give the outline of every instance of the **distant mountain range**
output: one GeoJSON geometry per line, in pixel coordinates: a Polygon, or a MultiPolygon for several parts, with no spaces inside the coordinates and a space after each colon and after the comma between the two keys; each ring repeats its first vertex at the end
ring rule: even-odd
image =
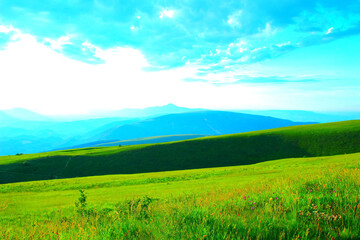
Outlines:
{"type": "Polygon", "coordinates": [[[341,121],[351,120],[355,120],[360,119],[360,112],[341,112],[321,113],[309,111],[295,110],[261,110],[263,111],[257,110],[234,110],[234,112],[253,114],[274,117],[299,122],[316,122],[323,123],[341,121]]]}
{"type": "MultiPolygon", "coordinates": [[[[21,108],[17,108],[6,110],[0,110],[0,126],[11,124],[17,121],[42,121],[51,122],[55,121],[60,122],[66,122],[104,118],[112,118],[131,119],[133,118],[142,119],[176,113],[183,113],[199,111],[208,111],[209,109],[180,107],[173,104],[167,104],[169,105],[151,107],[140,109],[127,109],[103,111],[94,112],[89,114],[77,115],[64,115],[46,116],[21,108]]],[[[236,109],[232,110],[225,110],[231,112],[245,113],[249,114],[267,116],[289,120],[297,122],[320,122],[322,123],[338,121],[353,120],[360,119],[360,110],[357,112],[318,112],[298,110],[239,110],[236,109]]]]}
{"type": "Polygon", "coordinates": [[[22,108],[13,108],[15,109],[4,110],[0,110],[0,126],[1,126],[12,123],[22,121],[49,121],[53,120],[51,118],[22,108]]]}
{"type": "MultiPolygon", "coordinates": [[[[302,124],[309,122],[323,122],[336,121],[360,118],[360,113],[325,114],[305,111],[278,110],[264,111],[252,111],[238,110],[230,112],[222,111],[214,111],[203,109],[195,109],[180,107],[173,104],[169,104],[164,106],[141,109],[128,109],[100,112],[88,115],[68,116],[45,116],[25,109],[19,108],[8,110],[0,110],[0,155],[10,155],[18,153],[33,153],[58,149],[63,149],[79,145],[86,145],[93,142],[103,142],[129,140],[156,136],[193,134],[198,135],[214,135],[235,133],[302,124]],[[269,117],[258,116],[264,115],[269,117]]],[[[158,138],[163,140],[169,138],[158,138]]]]}
{"type": "Polygon", "coordinates": [[[123,125],[109,129],[103,132],[98,134],[94,140],[120,139],[122,140],[155,136],[186,134],[217,135],[237,133],[289,126],[308,124],[309,123],[301,123],[270,117],[239,113],[220,111],[199,111],[197,112],[193,112],[177,114],[170,114],[137,122],[123,125]]]}
{"type": "Polygon", "coordinates": [[[180,107],[173,104],[166,104],[168,105],[151,107],[140,109],[132,109],[128,108],[119,110],[97,111],[88,114],[80,115],[65,115],[53,116],[53,118],[60,120],[82,120],[87,119],[116,117],[121,118],[146,118],[159,116],[168,114],[177,113],[181,113],[197,111],[205,110],[206,109],[180,107]]]}

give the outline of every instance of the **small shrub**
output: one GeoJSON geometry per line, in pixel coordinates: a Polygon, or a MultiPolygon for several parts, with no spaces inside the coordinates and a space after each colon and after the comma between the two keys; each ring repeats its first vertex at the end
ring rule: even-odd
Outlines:
{"type": "Polygon", "coordinates": [[[83,215],[86,213],[87,201],[87,197],[84,191],[84,190],[79,189],[81,190],[79,190],[80,193],[80,197],[79,197],[77,202],[75,202],[76,211],[80,214],[83,215]]]}

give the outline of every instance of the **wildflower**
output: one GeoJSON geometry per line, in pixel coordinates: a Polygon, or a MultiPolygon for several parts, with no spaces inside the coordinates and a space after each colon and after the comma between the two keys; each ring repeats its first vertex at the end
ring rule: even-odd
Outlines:
{"type": "Polygon", "coordinates": [[[251,207],[252,211],[254,208],[255,207],[251,207]]]}
{"type": "Polygon", "coordinates": [[[277,200],[277,197],[275,197],[275,200],[277,200]]]}

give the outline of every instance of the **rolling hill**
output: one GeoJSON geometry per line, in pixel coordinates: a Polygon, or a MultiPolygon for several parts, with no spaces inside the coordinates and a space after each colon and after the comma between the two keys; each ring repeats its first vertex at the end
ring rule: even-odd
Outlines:
{"type": "Polygon", "coordinates": [[[153,144],[117,147],[88,148],[68,150],[18,156],[6,156],[0,157],[0,183],[4,183],[48,179],[113,174],[124,174],[189,169],[251,164],[276,159],[296,157],[310,157],[360,152],[360,120],[289,127],[244,133],[201,138],[169,143],[153,144]]]}

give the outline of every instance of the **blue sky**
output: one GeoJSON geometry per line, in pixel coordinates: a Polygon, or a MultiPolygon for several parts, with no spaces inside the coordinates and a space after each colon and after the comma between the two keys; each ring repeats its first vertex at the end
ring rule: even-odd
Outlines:
{"type": "Polygon", "coordinates": [[[295,109],[325,111],[351,111],[360,110],[360,18],[360,0],[339,1],[335,0],[255,0],[221,1],[129,1],[107,0],[82,1],[78,0],[48,0],[44,1],[12,0],[0,0],[0,62],[4,70],[0,72],[0,108],[22,107],[49,114],[85,113],[93,110],[162,105],[171,102],[182,106],[221,109],[295,109]]]}

